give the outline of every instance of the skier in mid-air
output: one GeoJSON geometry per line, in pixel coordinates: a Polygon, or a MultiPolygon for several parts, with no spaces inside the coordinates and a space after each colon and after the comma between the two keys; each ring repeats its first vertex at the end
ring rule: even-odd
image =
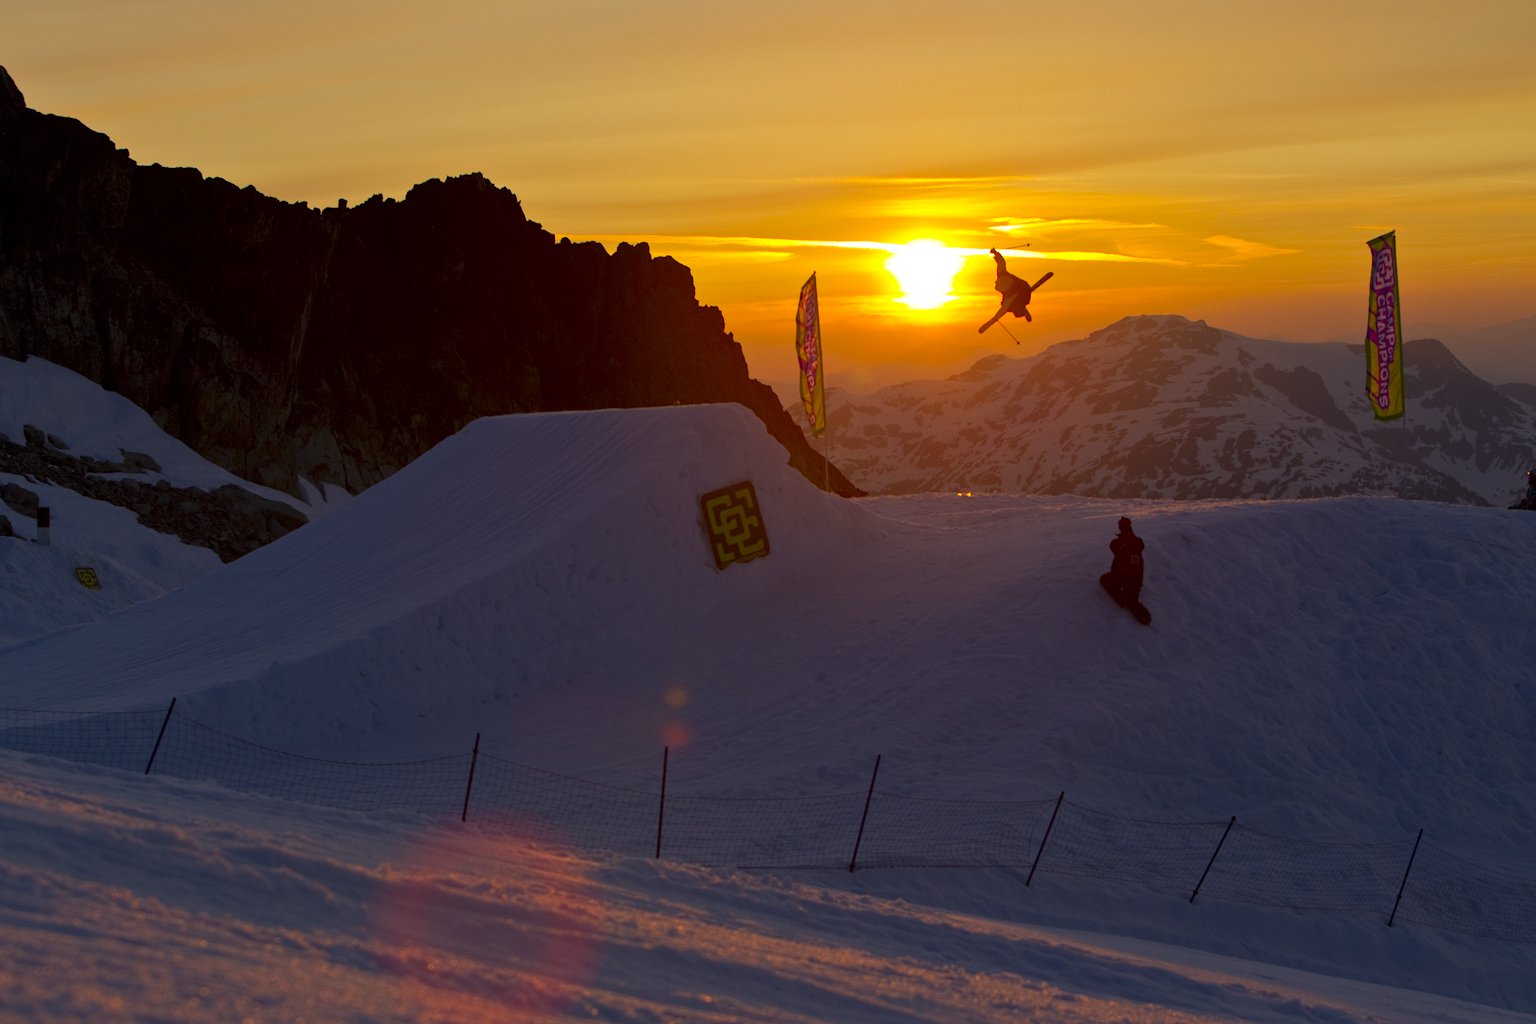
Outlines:
{"type": "Polygon", "coordinates": [[[999,309],[993,316],[978,328],[978,333],[983,333],[1006,314],[1011,313],[1016,317],[1023,316],[1028,322],[1033,320],[1027,308],[1034,290],[1052,276],[1054,272],[1049,272],[1033,285],[1009,272],[1004,257],[994,248],[989,251],[997,264],[997,275],[994,287],[1002,296],[999,309]]]}
{"type": "Polygon", "coordinates": [[[1144,625],[1150,625],[1150,613],[1138,599],[1143,585],[1144,567],[1142,554],[1145,546],[1143,540],[1134,534],[1131,519],[1122,516],[1118,521],[1118,533],[1109,543],[1113,558],[1111,570],[1100,577],[1100,584],[1118,604],[1127,609],[1144,625]]]}

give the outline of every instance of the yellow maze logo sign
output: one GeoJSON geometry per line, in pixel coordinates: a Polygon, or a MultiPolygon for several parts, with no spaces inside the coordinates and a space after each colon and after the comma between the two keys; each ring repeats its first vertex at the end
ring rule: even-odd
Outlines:
{"type": "Polygon", "coordinates": [[[92,567],[81,566],[76,568],[75,571],[78,581],[85,587],[89,589],[100,589],[100,583],[95,569],[92,567]]]}
{"type": "Polygon", "coordinates": [[[769,554],[769,543],[754,487],[749,480],[701,495],[700,501],[705,527],[717,568],[722,570],[733,564],[752,560],[769,554]]]}

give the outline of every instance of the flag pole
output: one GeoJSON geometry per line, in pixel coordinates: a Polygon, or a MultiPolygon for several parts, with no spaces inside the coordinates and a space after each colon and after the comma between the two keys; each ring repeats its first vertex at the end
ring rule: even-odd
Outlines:
{"type": "Polygon", "coordinates": [[[824,473],[824,490],[830,493],[829,476],[829,455],[831,440],[829,434],[823,449],[824,473]]]}
{"type": "MultiPolygon", "coordinates": [[[[823,448],[824,474],[824,492],[830,493],[829,472],[829,455],[832,442],[832,436],[825,423],[823,428],[826,441],[823,448]]],[[[824,349],[820,359],[822,369],[823,405],[823,419],[829,421],[831,415],[827,411],[828,400],[830,397],[826,390],[825,365],[824,349]]]]}

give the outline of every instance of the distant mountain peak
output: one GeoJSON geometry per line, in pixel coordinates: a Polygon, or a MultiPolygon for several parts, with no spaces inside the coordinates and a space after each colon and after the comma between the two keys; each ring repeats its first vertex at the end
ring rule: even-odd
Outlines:
{"type": "Polygon", "coordinates": [[[1127,316],[1113,324],[1089,335],[1090,339],[1105,336],[1115,336],[1157,334],[1195,330],[1206,331],[1213,330],[1202,320],[1191,320],[1178,314],[1144,314],[1127,316]]]}

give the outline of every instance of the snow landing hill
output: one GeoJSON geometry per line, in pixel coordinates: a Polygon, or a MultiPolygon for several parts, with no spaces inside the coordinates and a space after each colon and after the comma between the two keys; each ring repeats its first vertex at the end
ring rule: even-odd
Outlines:
{"type": "MultiPolygon", "coordinates": [[[[457,753],[480,731],[487,752],[609,784],[648,784],[663,737],[676,736],[675,777],[712,795],[798,796],[861,785],[874,754],[887,755],[881,778],[922,795],[1036,799],[1063,790],[1120,813],[1213,819],[1233,813],[1316,838],[1393,839],[1421,824],[1470,851],[1518,858],[1536,846],[1536,750],[1531,733],[1529,594],[1536,590],[1532,513],[1375,498],[1273,503],[1118,501],[1047,497],[837,499],[786,466],[787,454],[742,406],[726,405],[495,417],[476,421],[399,472],[291,534],[181,587],[104,619],[0,647],[0,707],[82,710],[162,709],[174,696],[179,714],[292,753],[366,761],[457,753]],[[700,527],[699,495],[752,479],[771,546],[766,558],[719,571],[700,527]],[[1151,631],[1135,624],[1096,587],[1119,515],[1134,515],[1146,540],[1151,631]]],[[[75,585],[66,564],[42,567],[75,585]]]]}
{"type": "MultiPolygon", "coordinates": [[[[992,355],[950,379],[909,382],[864,395],[833,392],[828,403],[831,456],[855,484],[873,493],[898,494],[968,490],[1010,493],[1065,494],[1119,498],[1298,498],[1344,495],[1375,495],[1507,507],[1524,493],[1524,471],[1536,463],[1536,407],[1528,403],[1531,391],[1512,384],[1497,388],[1468,371],[1442,343],[1427,338],[1405,344],[1407,416],[1386,424],[1374,420],[1364,393],[1365,362],[1361,346],[1338,343],[1306,344],[1252,339],[1172,315],[1129,317],[1082,340],[1057,344],[1027,359],[992,355]]],[[[805,424],[798,401],[786,405],[805,424]]]]}
{"type": "MultiPolygon", "coordinates": [[[[1255,502],[934,495],[841,500],[810,485],[746,408],[721,405],[493,417],[472,423],[393,475],[286,536],[232,562],[190,564],[180,585],[106,617],[0,646],[0,707],[161,710],[293,753],[368,763],[465,753],[478,732],[483,754],[653,795],[662,744],[671,745],[668,798],[862,796],[877,754],[881,792],[943,801],[1068,799],[1110,814],[1157,821],[1227,821],[1310,842],[1431,843],[1518,879],[1536,876],[1536,698],[1528,598],[1536,588],[1536,514],[1383,498],[1255,502]],[[747,478],[754,482],[772,549],[766,557],[718,571],[700,529],[698,495],[747,478]],[[1132,514],[1148,544],[1148,630],[1105,599],[1096,584],[1119,515],[1132,514]]],[[[1421,1021],[1504,1024],[1536,1009],[1529,947],[1363,914],[1277,910],[1045,873],[1028,889],[1013,869],[735,873],[642,856],[526,848],[467,826],[305,808],[188,781],[0,752],[0,863],[13,984],[0,986],[0,1019],[97,1021],[150,1018],[83,1005],[97,997],[143,1008],[177,997],[165,1020],[269,1019],[497,1021],[546,992],[572,1008],[524,1020],[901,1021],[1421,1021]],[[571,943],[599,952],[579,975],[561,974],[571,943]],[[548,964],[529,953],[547,932],[564,942],[548,964]]],[[[35,587],[30,615],[75,588],[71,565],[112,545],[122,568],[146,575],[166,553],[120,523],[59,559],[21,537],[0,539],[0,588],[35,587]]]]}

